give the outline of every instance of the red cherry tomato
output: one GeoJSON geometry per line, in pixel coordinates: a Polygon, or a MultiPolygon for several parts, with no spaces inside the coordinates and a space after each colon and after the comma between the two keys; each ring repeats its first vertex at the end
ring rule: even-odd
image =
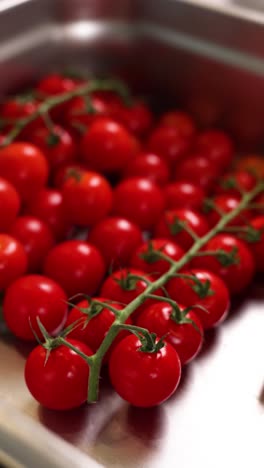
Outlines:
{"type": "Polygon", "coordinates": [[[138,137],[142,137],[146,135],[150,130],[153,124],[154,118],[150,110],[146,104],[140,101],[136,101],[128,107],[124,106],[120,106],[120,109],[118,110],[116,118],[121,123],[132,133],[138,137]]]}
{"type": "Polygon", "coordinates": [[[107,265],[115,268],[127,265],[130,259],[132,253],[138,245],[140,245],[143,239],[142,234],[138,226],[125,218],[117,217],[109,217],[104,219],[92,228],[88,236],[88,241],[95,245],[100,251],[104,258],[107,265]]]}
{"type": "MultiPolygon", "coordinates": [[[[203,342],[203,328],[201,323],[195,312],[191,310],[186,314],[184,318],[193,322],[193,323],[184,322],[182,323],[177,323],[173,313],[173,308],[169,303],[161,302],[157,302],[144,310],[140,315],[137,321],[138,326],[148,329],[150,332],[155,333],[159,336],[166,336],[164,339],[174,347],[178,354],[182,365],[186,364],[195,358],[201,349],[203,342]]],[[[185,306],[179,305],[179,309],[184,312],[185,306]]]]}
{"type": "Polygon", "coordinates": [[[114,190],[114,196],[113,211],[116,215],[126,217],[143,229],[150,229],[161,215],[164,205],[164,198],[161,189],[148,179],[133,177],[120,182],[114,190]]]}
{"type": "Polygon", "coordinates": [[[190,182],[181,181],[168,184],[164,189],[166,208],[169,209],[187,208],[195,210],[199,210],[202,208],[205,197],[205,192],[200,186],[190,182]]]}
{"type": "Polygon", "coordinates": [[[194,241],[193,237],[184,228],[184,223],[190,229],[199,237],[203,237],[209,230],[209,226],[204,216],[192,210],[183,208],[174,210],[166,211],[156,226],[155,231],[155,235],[158,237],[170,239],[174,241],[182,247],[183,249],[188,250],[192,245],[194,241]]]}
{"type": "MultiPolygon", "coordinates": [[[[93,311],[87,300],[84,300],[74,306],[69,314],[65,327],[72,325],[78,321],[79,325],[74,328],[68,335],[68,337],[84,342],[95,352],[97,351],[114,321],[116,317],[113,311],[109,310],[107,307],[103,307],[99,313],[96,309],[93,311]],[[81,310],[82,309],[89,310],[88,315],[81,310]]],[[[104,361],[108,360],[111,353],[117,343],[127,336],[127,332],[123,329],[117,336],[110,347],[105,357],[104,361]]],[[[99,297],[94,299],[108,304],[118,310],[122,310],[123,306],[111,302],[106,299],[99,297]]],[[[125,323],[128,324],[132,323],[130,318],[128,318],[125,323]]]]}
{"type": "Polygon", "coordinates": [[[195,258],[192,263],[195,268],[202,268],[214,272],[222,278],[228,287],[231,294],[237,294],[242,292],[249,284],[252,281],[255,269],[254,259],[246,243],[229,234],[219,234],[210,240],[203,249],[205,251],[215,252],[220,249],[229,253],[236,248],[235,257],[235,263],[231,265],[227,266],[222,265],[220,261],[214,256],[204,256],[195,258]]]}
{"type": "Polygon", "coordinates": [[[219,176],[219,170],[217,166],[211,161],[209,159],[198,153],[196,154],[190,154],[187,158],[180,161],[176,167],[175,174],[175,179],[181,181],[187,181],[198,185],[206,192],[210,191],[214,186],[219,176]]]}
{"type": "Polygon", "coordinates": [[[157,352],[149,353],[141,351],[142,343],[136,336],[130,335],[122,340],[116,347],[111,355],[109,363],[109,372],[111,383],[118,394],[132,405],[140,407],[149,407],[159,405],[170,397],[175,391],[179,383],[181,375],[181,367],[178,355],[174,348],[168,343],[157,352]]]}
{"type": "MultiPolygon", "coordinates": [[[[13,121],[28,117],[38,110],[39,103],[33,99],[29,99],[28,97],[24,98],[22,97],[12,98],[5,101],[1,108],[0,114],[2,119],[6,119],[6,123],[3,127],[8,130],[12,128],[12,124],[7,122],[8,120],[13,121]]],[[[28,124],[22,131],[19,135],[20,138],[26,136],[30,135],[30,132],[44,124],[42,118],[38,117],[28,124]]]]}
{"type": "Polygon", "coordinates": [[[226,174],[221,178],[220,183],[216,186],[215,193],[238,197],[241,198],[241,190],[245,192],[250,191],[255,187],[256,183],[256,178],[249,172],[241,170],[242,171],[238,171],[232,172],[226,174]]]}
{"type": "Polygon", "coordinates": [[[9,235],[5,234],[0,234],[0,290],[6,289],[11,283],[26,272],[28,263],[27,255],[23,246],[20,242],[13,237],[9,235]]]}
{"type": "Polygon", "coordinates": [[[29,140],[35,145],[42,150],[48,162],[49,166],[52,171],[56,169],[65,164],[75,162],[77,155],[77,150],[76,145],[70,133],[61,127],[57,125],[53,127],[53,134],[45,127],[40,127],[30,133],[29,140]]]}
{"type": "Polygon", "coordinates": [[[110,185],[106,179],[98,173],[85,171],[77,171],[68,175],[68,176],[63,185],[62,190],[65,212],[70,223],[82,226],[90,226],[95,224],[105,217],[110,211],[112,207],[112,190],[110,185]]]}
{"type": "Polygon", "coordinates": [[[196,277],[201,284],[200,290],[195,281],[190,278],[176,277],[172,279],[167,283],[166,288],[170,297],[177,302],[179,301],[185,304],[185,306],[193,306],[198,304],[206,309],[206,312],[198,308],[195,309],[195,313],[199,318],[204,329],[210,328],[220,324],[226,317],[229,311],[230,305],[230,297],[229,292],[225,284],[221,278],[212,272],[200,269],[195,269],[191,270],[186,270],[182,272],[186,275],[196,277]]]}
{"type": "Polygon", "coordinates": [[[139,145],[136,139],[121,125],[115,121],[107,118],[102,117],[93,122],[81,140],[81,152],[83,162],[95,170],[109,172],[117,172],[122,170],[125,166],[139,151],[139,145]]]}
{"type": "Polygon", "coordinates": [[[159,277],[167,271],[170,267],[170,263],[163,259],[159,259],[155,258],[155,253],[149,255],[150,249],[156,251],[160,251],[172,260],[177,261],[184,255],[183,249],[172,241],[164,239],[153,239],[150,241],[146,242],[137,248],[134,252],[131,258],[130,263],[133,268],[138,269],[152,275],[153,278],[159,277]]]}
{"type": "Polygon", "coordinates": [[[39,82],[37,86],[37,90],[41,93],[48,95],[56,95],[72,91],[77,85],[76,81],[58,74],[53,74],[47,75],[42,79],[39,82]]]}
{"type": "Polygon", "coordinates": [[[219,130],[207,130],[199,134],[196,143],[197,150],[203,152],[205,156],[209,158],[212,162],[220,168],[223,169],[227,168],[231,163],[232,159],[234,155],[234,145],[232,141],[229,136],[225,133],[219,130]]]}
{"type": "Polygon", "coordinates": [[[22,216],[17,218],[11,228],[10,233],[13,237],[20,241],[26,251],[28,258],[28,271],[33,272],[39,271],[47,254],[54,244],[54,240],[53,235],[48,225],[39,219],[31,216],[22,216]]]}
{"type": "Polygon", "coordinates": [[[137,177],[143,177],[148,179],[158,185],[163,186],[168,182],[169,178],[169,170],[167,165],[165,161],[161,157],[156,154],[149,152],[143,152],[138,154],[135,158],[131,160],[125,168],[123,175],[124,178],[137,177]]]}
{"type": "Polygon", "coordinates": [[[49,334],[56,335],[62,328],[65,322],[67,314],[67,306],[66,302],[67,298],[62,288],[51,279],[40,275],[27,275],[17,279],[11,284],[7,290],[4,298],[3,309],[4,318],[9,328],[15,336],[26,341],[34,341],[35,337],[32,328],[40,339],[44,339],[37,322],[38,317],[49,334]]]}
{"type": "Polygon", "coordinates": [[[90,97],[91,100],[90,105],[94,112],[89,112],[86,101],[84,97],[80,96],[73,99],[68,103],[67,108],[64,115],[64,121],[65,125],[75,132],[80,126],[88,127],[100,116],[107,116],[110,112],[109,107],[105,101],[99,97],[93,96],[90,97]]]}
{"type": "Polygon", "coordinates": [[[79,173],[80,172],[89,170],[87,166],[84,165],[77,162],[78,163],[72,163],[66,164],[61,166],[54,172],[52,180],[52,185],[57,188],[61,189],[65,181],[73,174],[79,173]]]}
{"type": "MultiPolygon", "coordinates": [[[[39,344],[30,354],[27,359],[25,369],[25,378],[26,384],[33,397],[42,405],[48,409],[57,410],[69,410],[80,406],[87,400],[89,372],[89,367],[82,357],[75,352],[64,345],[59,346],[51,351],[47,360],[47,351],[39,344]]],[[[86,345],[75,340],[67,339],[68,342],[87,356],[92,355],[92,351],[86,345]]]]}
{"type": "Polygon", "coordinates": [[[196,128],[194,120],[186,113],[182,111],[176,110],[165,112],[162,116],[159,123],[162,125],[174,127],[178,129],[182,135],[188,139],[193,140],[196,133],[196,128]]]}
{"type": "Polygon", "coordinates": [[[263,215],[255,218],[250,221],[250,225],[255,229],[260,231],[260,240],[253,242],[249,243],[248,246],[250,249],[253,255],[255,262],[257,270],[258,271],[263,272],[264,270],[264,217],[263,215]]]}
{"type": "Polygon", "coordinates": [[[66,218],[66,215],[64,210],[62,193],[58,190],[52,189],[43,189],[35,195],[34,199],[31,200],[30,204],[27,205],[26,209],[26,213],[37,217],[46,223],[47,223],[57,240],[61,240],[66,236],[69,231],[69,223],[66,218]]]}
{"type": "Polygon", "coordinates": [[[0,149],[0,172],[1,176],[13,184],[23,201],[28,201],[35,197],[37,192],[45,186],[48,176],[48,166],[45,158],[43,154],[36,146],[26,143],[16,142],[0,149]]]}
{"type": "Polygon", "coordinates": [[[44,266],[44,271],[46,275],[58,282],[70,297],[80,293],[85,293],[92,296],[98,289],[105,273],[105,267],[103,259],[97,248],[84,241],[74,240],[70,240],[59,244],[51,249],[46,258],[44,266]]]}
{"type": "Polygon", "coordinates": [[[258,177],[264,177],[264,162],[263,155],[252,154],[248,154],[250,155],[247,155],[237,159],[235,163],[235,166],[237,170],[247,171],[258,177]]]}
{"type": "MultiPolygon", "coordinates": [[[[128,304],[134,300],[138,296],[145,291],[148,285],[147,281],[152,281],[152,277],[141,271],[133,268],[124,268],[113,273],[108,277],[107,277],[102,286],[101,291],[101,296],[114,301],[118,302],[122,304],[128,304]],[[142,277],[142,279],[138,279],[130,278],[130,275],[134,275],[142,277]]],[[[136,318],[139,313],[148,305],[153,303],[153,299],[148,299],[132,314],[132,318],[136,318]]],[[[162,295],[162,290],[156,290],[154,295],[162,295]]]]}
{"type": "Polygon", "coordinates": [[[190,142],[188,138],[182,134],[180,130],[176,127],[160,125],[154,129],[150,135],[148,142],[148,149],[154,153],[156,153],[163,157],[166,160],[170,167],[174,167],[177,162],[185,156],[190,149],[190,142]]]}
{"type": "Polygon", "coordinates": [[[13,185],[6,180],[0,177],[0,214],[1,212],[0,221],[0,232],[4,232],[9,230],[10,226],[12,225],[16,218],[18,214],[20,207],[20,199],[18,193],[13,185]]]}
{"type": "MultiPolygon", "coordinates": [[[[235,196],[231,196],[223,194],[224,195],[219,195],[214,198],[213,203],[214,201],[214,206],[207,215],[207,218],[210,226],[213,227],[219,222],[222,217],[221,212],[226,214],[232,211],[237,208],[241,201],[239,197],[235,196]]],[[[251,217],[251,213],[250,210],[243,210],[240,214],[236,216],[233,220],[228,223],[229,226],[244,226],[251,217]]]]}

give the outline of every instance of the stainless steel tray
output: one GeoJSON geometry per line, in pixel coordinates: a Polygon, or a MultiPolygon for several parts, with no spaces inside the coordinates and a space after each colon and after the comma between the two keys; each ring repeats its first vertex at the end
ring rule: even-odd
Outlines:
{"type": "MultiPolygon", "coordinates": [[[[95,72],[125,71],[139,92],[146,90],[162,103],[185,105],[196,117],[202,125],[220,124],[229,128],[245,148],[255,149],[264,143],[264,108],[262,100],[264,93],[264,14],[252,12],[246,15],[245,10],[225,2],[156,0],[0,0],[0,92],[4,94],[28,83],[47,70],[76,66],[95,72]]],[[[42,409],[33,401],[25,386],[23,378],[23,366],[29,348],[4,333],[0,341],[0,460],[8,466],[43,467],[84,467],[103,466],[108,467],[155,468],[180,466],[184,468],[264,467],[263,435],[264,431],[263,395],[264,371],[264,316],[263,312],[264,296],[263,277],[258,277],[246,296],[235,304],[230,317],[220,329],[209,334],[203,351],[198,359],[186,369],[178,392],[162,407],[146,410],[132,408],[115,395],[104,377],[100,403],[64,414],[56,413],[42,409]]]]}

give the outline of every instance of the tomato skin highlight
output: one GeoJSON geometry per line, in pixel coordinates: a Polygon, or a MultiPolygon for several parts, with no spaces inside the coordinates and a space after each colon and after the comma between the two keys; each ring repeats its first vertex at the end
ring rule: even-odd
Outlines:
{"type": "Polygon", "coordinates": [[[26,273],[28,265],[28,259],[24,248],[22,244],[17,240],[13,237],[7,234],[0,234],[0,290],[4,290],[14,281],[19,277],[26,273]]]}
{"type": "Polygon", "coordinates": [[[102,257],[97,248],[85,241],[74,240],[70,240],[61,243],[52,248],[47,255],[44,265],[44,271],[47,276],[58,282],[65,291],[69,297],[82,293],[92,295],[98,290],[105,274],[105,265],[102,257]]]}
{"type": "Polygon", "coordinates": [[[159,156],[157,154],[146,151],[143,151],[128,163],[123,172],[123,178],[140,177],[146,178],[156,184],[160,186],[164,186],[168,182],[169,178],[169,171],[168,166],[164,160],[159,156]]]}
{"type": "Polygon", "coordinates": [[[230,307],[230,295],[226,285],[222,279],[212,272],[204,269],[195,269],[189,270],[187,269],[181,272],[187,275],[193,275],[204,285],[206,281],[210,281],[210,294],[204,297],[200,297],[198,293],[191,287],[195,284],[193,280],[184,278],[177,277],[173,278],[167,283],[166,288],[170,298],[177,302],[181,302],[190,307],[198,304],[206,309],[206,312],[201,309],[197,308],[194,309],[196,315],[200,320],[204,329],[211,328],[220,324],[227,317],[230,307]]]}
{"type": "MultiPolygon", "coordinates": [[[[198,329],[198,331],[192,323],[187,323],[179,324],[170,318],[173,310],[172,306],[168,303],[164,302],[157,302],[146,308],[139,316],[137,322],[138,326],[148,329],[150,332],[155,333],[159,336],[165,336],[165,340],[173,346],[177,352],[181,362],[181,365],[187,364],[194,359],[202,348],[203,340],[203,327],[198,317],[194,311],[189,311],[185,318],[192,320],[198,329]]],[[[185,306],[177,304],[182,312],[185,308],[185,306]]]]}
{"type": "Polygon", "coordinates": [[[44,339],[37,323],[37,316],[39,318],[49,334],[56,335],[62,328],[66,319],[67,313],[66,295],[62,288],[50,278],[40,275],[27,275],[19,278],[10,285],[5,294],[3,305],[3,314],[7,325],[14,335],[23,340],[28,341],[35,341],[36,339],[33,333],[32,328],[40,339],[44,339]]]}
{"type": "Polygon", "coordinates": [[[167,400],[175,391],[179,383],[181,375],[181,364],[177,353],[173,347],[168,343],[156,353],[145,353],[140,350],[142,343],[136,336],[130,335],[122,340],[115,348],[111,355],[109,363],[109,374],[112,385],[118,394],[125,400],[131,404],[138,407],[150,407],[158,405],[167,400]]]}
{"type": "Polygon", "coordinates": [[[198,185],[189,182],[181,181],[173,182],[165,186],[164,190],[165,198],[165,203],[166,209],[171,210],[169,209],[187,208],[195,210],[201,210],[202,208],[205,197],[206,196],[204,190],[198,185]]]}
{"type": "MultiPolygon", "coordinates": [[[[33,397],[42,405],[48,409],[64,411],[79,407],[86,401],[88,389],[89,367],[82,357],[72,350],[63,345],[52,350],[46,362],[46,355],[47,351],[39,344],[30,354],[27,359],[25,367],[25,378],[26,384],[33,397]]],[[[92,355],[92,351],[83,343],[68,338],[67,341],[88,356],[92,355]]]]}
{"type": "Polygon", "coordinates": [[[21,203],[19,195],[15,188],[11,183],[4,179],[5,178],[0,177],[0,214],[1,212],[0,221],[0,232],[2,233],[8,231],[12,225],[16,218],[19,212],[21,203]]]}

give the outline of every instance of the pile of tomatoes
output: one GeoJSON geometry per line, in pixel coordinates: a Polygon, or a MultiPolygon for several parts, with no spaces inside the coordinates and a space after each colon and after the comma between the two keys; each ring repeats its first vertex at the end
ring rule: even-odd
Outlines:
{"type": "MultiPolygon", "coordinates": [[[[25,377],[28,388],[37,401],[49,408],[63,410],[80,406],[87,398],[89,367],[80,354],[91,356],[97,351],[115,319],[113,308],[121,310],[146,289],[149,283],[164,274],[171,267],[168,259],[154,257],[157,250],[176,262],[180,260],[197,239],[203,236],[217,224],[222,215],[236,208],[244,192],[252,190],[260,178],[264,179],[264,159],[260,156],[247,156],[237,159],[233,140],[224,131],[213,129],[200,131],[190,115],[178,110],[171,110],[159,116],[154,115],[147,104],[135,97],[128,107],[116,93],[109,91],[97,91],[87,97],[77,96],[51,109],[45,119],[39,116],[25,127],[14,141],[0,149],[0,288],[3,292],[3,317],[8,328],[18,339],[36,342],[36,346],[28,356],[25,368],[25,377]],[[61,345],[48,351],[36,341],[44,337],[36,318],[52,338],[67,328],[66,340],[72,347],[61,345]],[[206,204],[208,196],[213,202],[206,204]]],[[[159,404],[169,398],[179,384],[182,366],[192,361],[201,349],[205,330],[220,324],[228,314],[231,296],[241,293],[251,282],[256,270],[264,272],[264,192],[254,202],[260,207],[246,208],[228,226],[230,232],[222,232],[213,237],[203,249],[217,255],[198,255],[192,259],[166,285],[166,291],[159,289],[133,312],[126,323],[145,328],[152,333],[153,349],[149,348],[142,338],[127,330],[120,331],[104,358],[112,384],[118,394],[133,405],[146,407],[159,404]],[[260,235],[253,244],[236,232],[236,227],[252,226],[260,235]],[[218,256],[219,251],[233,254],[233,261],[225,265],[218,256]]],[[[0,114],[5,124],[0,139],[2,142],[15,122],[36,112],[43,99],[71,91],[82,85],[80,81],[54,74],[44,77],[37,85],[32,97],[9,98],[2,104],[0,114]]]]}

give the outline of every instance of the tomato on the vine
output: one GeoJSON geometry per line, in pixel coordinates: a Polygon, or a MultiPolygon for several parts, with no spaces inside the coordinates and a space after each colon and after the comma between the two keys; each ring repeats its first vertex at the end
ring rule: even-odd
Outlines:
{"type": "MultiPolygon", "coordinates": [[[[213,200],[213,204],[210,210],[207,214],[207,219],[211,227],[213,227],[219,222],[223,215],[231,212],[238,207],[241,201],[239,197],[222,194],[217,196],[213,200]]],[[[228,223],[228,226],[242,226],[246,224],[251,217],[251,213],[249,209],[244,209],[228,223]]]]}
{"type": "MultiPolygon", "coordinates": [[[[26,96],[21,95],[9,99],[5,101],[1,107],[0,113],[3,120],[4,128],[6,130],[10,130],[12,127],[11,121],[22,119],[30,116],[38,110],[39,102],[32,96],[26,96]]],[[[41,117],[38,117],[28,124],[21,132],[20,136],[26,137],[35,129],[43,125],[43,121],[41,117]]]]}
{"type": "Polygon", "coordinates": [[[118,110],[113,116],[125,126],[130,132],[134,134],[138,137],[144,137],[150,130],[153,124],[154,118],[148,106],[144,102],[140,101],[135,101],[129,106],[122,105],[118,110]]]}
{"type": "Polygon", "coordinates": [[[45,260],[44,267],[45,274],[59,283],[66,292],[69,297],[82,293],[93,295],[99,288],[105,273],[105,265],[102,256],[97,248],[87,242],[79,240],[70,240],[61,243],[52,248],[49,252],[45,260]]]}
{"type": "Polygon", "coordinates": [[[255,262],[257,270],[258,271],[263,272],[264,270],[264,217],[263,215],[255,218],[250,221],[250,225],[255,229],[259,231],[260,235],[260,239],[255,242],[250,242],[248,245],[254,257],[255,262]]]}
{"type": "Polygon", "coordinates": [[[89,170],[89,168],[83,164],[82,164],[78,162],[74,162],[76,163],[71,163],[63,165],[57,168],[54,172],[52,179],[52,186],[56,188],[61,189],[64,183],[70,175],[76,173],[89,170]]]}
{"type": "Polygon", "coordinates": [[[127,265],[130,259],[132,252],[143,242],[143,236],[138,226],[125,218],[112,216],[101,220],[101,221],[92,228],[88,235],[88,240],[99,249],[105,260],[107,266],[114,268],[122,267],[127,265]]]}
{"type": "Polygon", "coordinates": [[[65,322],[68,308],[66,302],[67,298],[65,293],[61,287],[56,282],[49,278],[41,275],[27,275],[19,278],[10,285],[7,290],[4,298],[3,307],[3,312],[4,318],[8,327],[15,336],[26,341],[35,341],[35,336],[33,330],[38,337],[42,339],[43,337],[37,322],[38,317],[49,334],[56,335],[62,328],[65,322]]]}
{"type": "Polygon", "coordinates": [[[171,239],[184,249],[187,250],[191,247],[194,242],[194,238],[188,231],[188,229],[192,231],[196,237],[203,237],[210,229],[205,217],[201,214],[193,210],[182,208],[184,209],[178,209],[166,211],[160,219],[155,228],[155,234],[157,237],[171,239]]]}
{"type": "Polygon", "coordinates": [[[178,110],[173,110],[164,113],[160,119],[160,125],[169,126],[177,128],[183,136],[192,141],[196,133],[196,126],[194,121],[188,113],[178,110]]]}
{"type": "Polygon", "coordinates": [[[205,197],[205,193],[203,189],[198,185],[191,182],[179,181],[177,182],[173,182],[165,186],[164,190],[165,198],[165,204],[167,209],[189,208],[195,210],[201,210],[205,197]]]}
{"type": "Polygon", "coordinates": [[[67,175],[62,187],[62,191],[64,207],[67,218],[71,224],[75,224],[79,226],[92,226],[108,215],[112,207],[112,190],[110,185],[106,179],[98,173],[89,171],[72,171],[67,175]]]}
{"type": "Polygon", "coordinates": [[[168,182],[169,178],[169,171],[168,166],[164,160],[159,155],[147,151],[143,151],[128,163],[124,170],[123,175],[124,178],[137,177],[142,177],[148,179],[153,182],[160,186],[164,185],[168,182]]]}
{"type": "Polygon", "coordinates": [[[262,155],[252,154],[250,154],[242,157],[236,160],[235,165],[236,169],[249,172],[255,176],[259,178],[260,177],[264,178],[264,160],[262,155]]]}
{"type": "Polygon", "coordinates": [[[38,84],[36,89],[42,94],[49,96],[58,95],[67,92],[69,92],[76,88],[77,84],[75,80],[72,79],[57,73],[47,75],[40,80],[38,84]]]}
{"type": "Polygon", "coordinates": [[[193,267],[209,270],[220,276],[226,284],[231,294],[237,294],[242,292],[250,283],[252,281],[255,270],[255,263],[252,254],[245,242],[229,234],[218,234],[209,241],[203,249],[202,252],[210,251],[211,255],[199,256],[193,259],[192,262],[193,267]],[[220,253],[232,254],[232,258],[226,262],[226,258],[222,261],[218,255],[220,249],[220,253]]]}
{"type": "Polygon", "coordinates": [[[13,237],[7,234],[0,234],[0,290],[4,290],[15,280],[26,272],[28,265],[28,259],[24,248],[22,244],[17,240],[13,237]]]}
{"type": "Polygon", "coordinates": [[[100,116],[105,116],[109,115],[109,107],[105,101],[99,97],[94,96],[90,96],[88,103],[85,97],[80,96],[74,98],[68,103],[63,119],[65,126],[72,131],[78,131],[78,128],[87,127],[87,128],[100,116]]]}
{"type": "Polygon", "coordinates": [[[146,242],[141,245],[134,251],[130,261],[130,265],[134,268],[144,271],[149,274],[154,278],[158,277],[165,273],[170,268],[170,264],[167,260],[159,258],[156,252],[159,251],[168,257],[172,260],[177,262],[184,254],[184,250],[178,245],[170,240],[158,238],[154,238],[146,242]]]}
{"type": "Polygon", "coordinates": [[[236,171],[230,172],[221,177],[221,178],[215,189],[215,194],[223,194],[228,195],[232,197],[233,196],[241,198],[241,192],[246,192],[250,191],[255,187],[256,183],[256,177],[248,171],[244,170],[238,170],[236,171]]]}
{"type": "Polygon", "coordinates": [[[148,142],[147,146],[150,151],[159,155],[163,157],[170,167],[174,167],[187,153],[190,149],[191,144],[189,139],[176,127],[163,125],[160,125],[151,132],[148,142]]]}
{"type": "Polygon", "coordinates": [[[175,170],[175,180],[180,181],[187,181],[198,185],[206,192],[210,191],[214,187],[215,183],[219,176],[219,170],[217,166],[213,162],[203,155],[199,153],[193,153],[178,163],[175,170]]]}
{"type": "Polygon", "coordinates": [[[0,211],[1,215],[0,220],[0,232],[2,233],[8,231],[11,226],[15,220],[19,212],[20,208],[20,204],[21,204],[19,195],[14,186],[4,178],[0,177],[0,211]]]}
{"type": "Polygon", "coordinates": [[[204,329],[210,328],[220,324],[226,317],[229,311],[230,305],[230,294],[223,280],[218,276],[212,272],[204,269],[196,269],[188,270],[188,269],[181,272],[187,276],[173,278],[167,283],[166,288],[170,297],[177,302],[181,302],[186,306],[193,306],[198,305],[202,306],[205,310],[199,308],[195,308],[195,314],[199,317],[204,329]]]}
{"type": "Polygon", "coordinates": [[[196,147],[199,153],[201,152],[216,165],[222,170],[226,169],[230,164],[234,155],[234,146],[233,142],[229,136],[225,132],[218,130],[207,130],[199,134],[196,141],[196,147]]]}
{"type": "Polygon", "coordinates": [[[141,228],[146,230],[152,228],[162,212],[164,205],[164,197],[160,188],[148,179],[136,177],[131,177],[119,183],[114,190],[113,212],[119,216],[125,217],[135,223],[141,228]]]}
{"type": "Polygon", "coordinates": [[[175,391],[179,383],[181,375],[181,364],[176,350],[167,342],[158,352],[147,352],[141,351],[142,345],[141,341],[134,335],[130,335],[118,343],[111,355],[109,363],[109,372],[111,383],[118,394],[132,405],[140,407],[150,407],[158,405],[167,400],[175,391]]]}
{"type": "MultiPolygon", "coordinates": [[[[71,349],[64,345],[59,346],[51,350],[47,359],[47,350],[39,344],[30,354],[27,359],[25,367],[25,378],[26,384],[33,397],[42,405],[48,409],[57,410],[69,410],[80,406],[87,400],[89,372],[89,367],[82,357],[71,349]]],[[[92,352],[87,345],[72,339],[67,339],[67,341],[81,352],[88,356],[92,355],[92,352]]]]}
{"type": "Polygon", "coordinates": [[[203,342],[203,327],[195,311],[193,310],[187,310],[185,306],[178,304],[179,314],[174,311],[171,304],[164,302],[157,302],[147,308],[138,316],[137,325],[147,329],[151,332],[155,333],[159,336],[164,336],[164,339],[174,347],[178,354],[182,365],[186,364],[195,358],[201,349],[203,342]],[[179,315],[179,319],[177,319],[177,315],[179,315]]]}

